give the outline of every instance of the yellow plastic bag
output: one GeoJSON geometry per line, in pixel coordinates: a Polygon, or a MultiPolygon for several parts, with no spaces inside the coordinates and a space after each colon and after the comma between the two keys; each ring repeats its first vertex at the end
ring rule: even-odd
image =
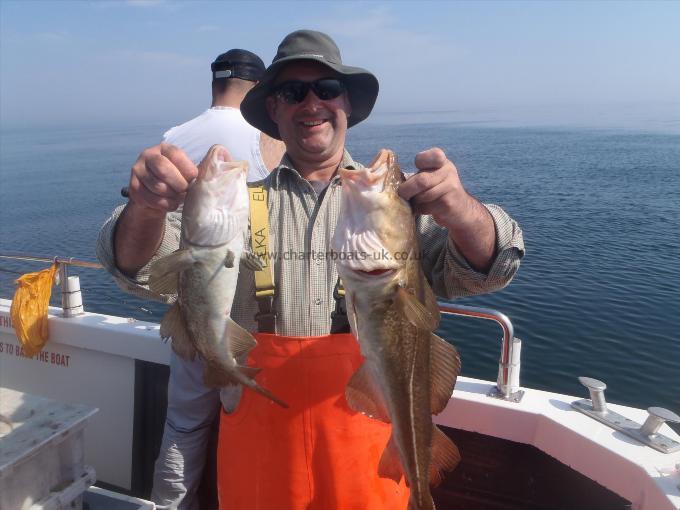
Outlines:
{"type": "Polygon", "coordinates": [[[56,262],[49,268],[38,272],[24,274],[16,280],[18,286],[15,292],[10,311],[13,326],[17,336],[23,345],[25,355],[33,356],[41,351],[49,338],[48,321],[48,308],[53,284],[58,266],[56,262]]]}

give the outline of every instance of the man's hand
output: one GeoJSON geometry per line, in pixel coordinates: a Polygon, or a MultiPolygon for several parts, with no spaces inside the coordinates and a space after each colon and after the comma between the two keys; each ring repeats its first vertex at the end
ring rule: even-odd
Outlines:
{"type": "Polygon", "coordinates": [[[415,165],[418,169],[418,173],[407,179],[399,188],[400,196],[411,203],[415,213],[432,215],[435,221],[443,227],[450,229],[456,221],[470,206],[470,201],[474,200],[465,190],[459,178],[457,169],[452,162],[447,159],[445,154],[440,148],[433,148],[416,154],[415,165]]]}
{"type": "Polygon", "coordinates": [[[166,214],[177,209],[184,201],[189,184],[198,175],[198,170],[181,149],[168,144],[160,144],[143,151],[132,168],[128,191],[129,195],[129,202],[118,220],[114,237],[114,245],[116,265],[124,274],[133,277],[152,257],[159,247],[163,238],[166,214]]]}
{"type": "Polygon", "coordinates": [[[164,214],[177,209],[184,201],[189,184],[197,175],[198,171],[196,167],[182,150],[174,146],[163,143],[144,150],[140,155],[132,168],[129,186],[129,196],[131,204],[138,208],[146,208],[164,214]]]}
{"type": "Polygon", "coordinates": [[[448,229],[450,237],[473,268],[479,271],[487,271],[492,263],[495,252],[495,229],[492,217],[486,208],[473,197],[467,193],[462,184],[455,166],[441,149],[433,148],[416,154],[415,163],[419,172],[409,178],[399,186],[399,195],[406,200],[410,201],[416,214],[429,214],[440,225],[448,229]]]}

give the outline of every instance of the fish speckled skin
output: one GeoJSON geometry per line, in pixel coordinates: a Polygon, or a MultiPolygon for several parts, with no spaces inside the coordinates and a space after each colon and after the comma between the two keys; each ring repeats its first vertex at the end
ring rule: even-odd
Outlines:
{"type": "Polygon", "coordinates": [[[397,189],[403,177],[393,152],[382,150],[370,167],[360,170],[341,170],[343,202],[332,244],[345,290],[351,329],[359,342],[365,362],[349,382],[346,391],[347,402],[354,410],[392,424],[392,435],[379,464],[379,474],[398,480],[404,475],[411,490],[409,510],[435,509],[428,485],[439,483],[444,470],[453,469],[460,459],[457,448],[432,422],[432,415],[441,412],[447,404],[460,369],[460,360],[454,348],[432,333],[440,321],[435,297],[426,280],[419,262],[419,248],[414,218],[409,204],[398,196],[397,189]]]}
{"type": "Polygon", "coordinates": [[[248,223],[249,206],[246,179],[248,168],[246,162],[225,161],[227,153],[222,146],[213,146],[199,166],[198,176],[190,186],[183,206],[181,250],[155,262],[151,269],[150,286],[154,291],[165,294],[177,292],[178,299],[161,321],[161,337],[172,338],[172,348],[181,357],[192,360],[198,352],[205,362],[204,384],[209,387],[221,387],[234,384],[243,384],[285,407],[286,405],[253,380],[259,369],[240,365],[257,343],[252,335],[236,324],[229,316],[235,293],[240,262],[244,251],[244,241],[248,223]]]}

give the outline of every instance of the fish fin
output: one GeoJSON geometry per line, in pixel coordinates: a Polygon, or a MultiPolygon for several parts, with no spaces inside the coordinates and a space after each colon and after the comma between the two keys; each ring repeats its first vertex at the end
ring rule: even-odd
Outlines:
{"type": "Polygon", "coordinates": [[[149,278],[148,282],[150,291],[151,291],[157,294],[177,294],[179,286],[179,277],[178,273],[171,272],[166,274],[156,276],[152,274],[149,278]]]}
{"type": "Polygon", "coordinates": [[[242,365],[237,365],[238,371],[245,376],[245,380],[241,379],[241,383],[267,398],[273,402],[284,408],[289,408],[288,404],[274,395],[273,393],[260,385],[253,379],[263,369],[255,367],[242,365]]]}
{"type": "Polygon", "coordinates": [[[369,417],[386,423],[390,423],[390,419],[379,388],[374,378],[364,363],[353,375],[350,379],[345,390],[345,398],[350,408],[369,417]]]}
{"type": "Polygon", "coordinates": [[[437,300],[436,296],[429,285],[425,281],[423,290],[424,298],[424,303],[427,310],[429,311],[437,325],[438,326],[441,320],[441,314],[437,300]]]}
{"type": "Polygon", "coordinates": [[[150,268],[150,279],[157,278],[170,273],[179,273],[189,268],[194,264],[196,260],[191,249],[185,248],[176,251],[153,262],[150,268]]]}
{"type": "Polygon", "coordinates": [[[237,365],[237,369],[243,374],[252,379],[260,373],[262,369],[260,368],[250,366],[242,365],[237,365]]]}
{"type": "Polygon", "coordinates": [[[392,479],[397,483],[399,483],[404,475],[402,466],[394,440],[394,436],[392,433],[386,447],[381,456],[378,468],[378,474],[380,477],[392,479]]]}
{"type": "Polygon", "coordinates": [[[234,266],[235,257],[235,253],[228,249],[224,260],[224,267],[227,268],[233,268],[234,266]]]}
{"type": "Polygon", "coordinates": [[[157,260],[151,265],[148,283],[151,291],[160,294],[177,294],[179,282],[179,274],[192,266],[196,261],[191,249],[181,249],[157,260]]]}
{"type": "Polygon", "coordinates": [[[394,301],[399,310],[407,319],[410,323],[420,330],[432,331],[436,329],[438,324],[432,314],[414,295],[410,293],[404,288],[400,286],[397,290],[394,301]]]}
{"type": "MultiPolygon", "coordinates": [[[[204,384],[208,387],[223,387],[235,384],[241,384],[259,393],[284,408],[289,408],[288,404],[277,397],[268,390],[257,383],[253,378],[262,370],[258,368],[242,365],[236,365],[236,370],[229,371],[222,368],[218,365],[212,364],[208,364],[204,373],[204,384]]],[[[231,318],[227,317],[227,323],[225,329],[224,335],[229,338],[230,346],[233,355],[235,359],[246,356],[250,350],[258,344],[252,335],[232,320],[231,318]]]]}
{"type": "Polygon", "coordinates": [[[237,384],[239,382],[227,371],[226,371],[219,366],[212,363],[206,363],[206,367],[203,376],[203,382],[206,387],[211,388],[220,388],[237,384]]]}
{"type": "Polygon", "coordinates": [[[230,348],[234,358],[241,358],[246,356],[257,344],[257,342],[253,336],[229,317],[227,317],[224,336],[229,339],[230,348]]]}
{"type": "Polygon", "coordinates": [[[268,390],[259,385],[257,382],[251,379],[251,384],[247,384],[246,386],[259,393],[273,402],[286,409],[290,406],[284,401],[280,399],[273,394],[268,390]]]}
{"type": "Polygon", "coordinates": [[[227,414],[231,414],[237,409],[242,397],[243,385],[236,385],[226,388],[222,388],[220,391],[220,399],[224,410],[227,414]]]}
{"type": "Polygon", "coordinates": [[[196,351],[186,326],[179,304],[176,302],[170,308],[163,318],[160,325],[160,336],[165,340],[172,338],[171,346],[173,350],[177,355],[186,360],[194,360],[196,355],[196,351]]]}
{"type": "Polygon", "coordinates": [[[442,482],[444,475],[444,471],[452,471],[459,463],[461,459],[460,453],[457,447],[450,438],[435,425],[433,425],[432,442],[430,469],[430,483],[433,488],[442,482]]]}
{"type": "Polygon", "coordinates": [[[247,249],[245,249],[242,254],[241,259],[241,263],[248,269],[254,272],[260,271],[264,269],[265,265],[261,259],[251,251],[247,249]]]}
{"type": "Polygon", "coordinates": [[[455,347],[435,334],[431,334],[430,348],[431,368],[431,412],[436,415],[442,412],[447,405],[451,397],[456,381],[461,369],[461,359],[455,347]]]}
{"type": "Polygon", "coordinates": [[[236,365],[236,368],[241,375],[225,369],[217,363],[207,363],[204,373],[204,383],[207,387],[216,388],[221,388],[236,385],[241,385],[252,386],[254,382],[252,380],[262,369],[243,365],[236,365]]]}

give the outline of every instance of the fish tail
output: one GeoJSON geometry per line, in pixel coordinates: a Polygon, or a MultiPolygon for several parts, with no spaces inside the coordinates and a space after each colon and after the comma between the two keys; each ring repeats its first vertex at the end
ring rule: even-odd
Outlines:
{"type": "Polygon", "coordinates": [[[268,390],[257,383],[254,378],[261,370],[261,368],[246,366],[238,366],[239,379],[243,377],[240,381],[246,386],[259,393],[284,408],[289,408],[289,405],[277,397],[268,390]]]}
{"type": "Polygon", "coordinates": [[[243,366],[237,366],[235,371],[226,370],[210,365],[206,369],[204,375],[204,384],[208,387],[217,388],[237,384],[241,384],[253,390],[274,402],[284,408],[289,408],[288,404],[281,400],[268,390],[257,383],[254,378],[261,369],[255,367],[243,366]]]}
{"type": "Polygon", "coordinates": [[[259,393],[269,399],[283,408],[288,409],[289,405],[285,402],[277,397],[267,389],[261,386],[254,380],[250,379],[246,385],[253,390],[259,393]]]}

